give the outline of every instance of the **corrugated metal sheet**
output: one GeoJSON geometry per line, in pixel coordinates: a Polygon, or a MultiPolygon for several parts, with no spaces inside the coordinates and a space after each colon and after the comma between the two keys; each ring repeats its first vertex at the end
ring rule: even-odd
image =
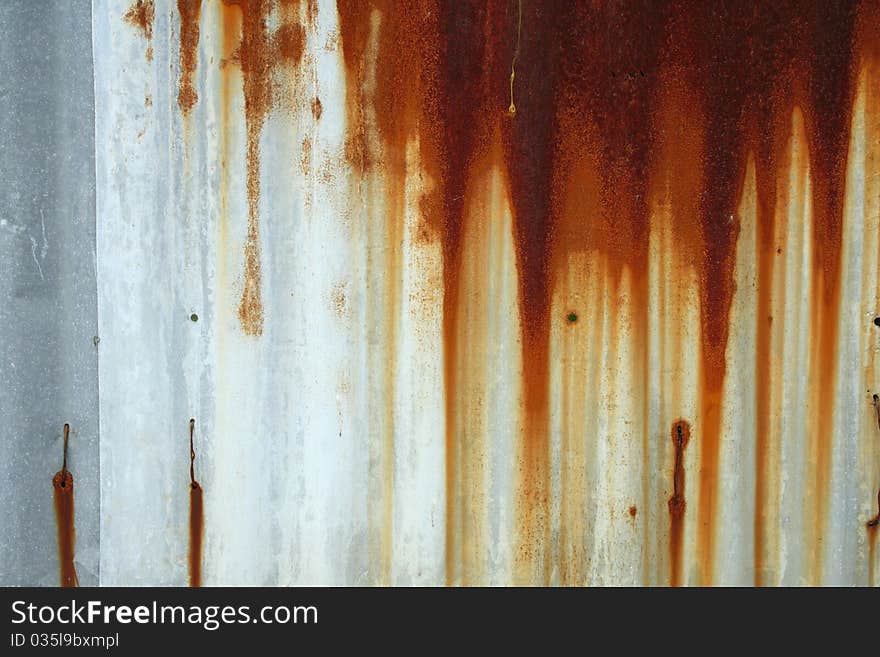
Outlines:
{"type": "Polygon", "coordinates": [[[95,241],[94,116],[89,2],[14,0],[0,3],[0,197],[0,475],[0,504],[5,511],[0,528],[0,585],[58,585],[59,571],[52,478],[62,465],[62,432],[65,421],[72,424],[70,466],[75,475],[77,544],[76,562],[81,585],[97,585],[99,573],[99,465],[95,241]]]}
{"type": "Polygon", "coordinates": [[[94,60],[101,493],[100,570],[102,584],[227,584],[876,585],[880,440],[877,372],[880,252],[880,5],[874,1],[834,3],[609,3],[278,0],[142,2],[93,0],[92,21],[94,60]]]}

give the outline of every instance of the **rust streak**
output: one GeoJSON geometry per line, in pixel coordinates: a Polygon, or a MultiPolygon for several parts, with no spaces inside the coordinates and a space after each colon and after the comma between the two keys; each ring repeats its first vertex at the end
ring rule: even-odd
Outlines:
{"type": "Polygon", "coordinates": [[[123,16],[124,20],[139,30],[147,41],[147,48],[145,52],[145,57],[147,61],[151,61],[153,57],[152,37],[153,33],[154,7],[154,0],[136,0],[129,8],[123,16]]]}
{"type": "Polygon", "coordinates": [[[178,84],[178,106],[184,115],[188,114],[196,104],[198,97],[193,78],[198,65],[198,48],[200,33],[200,17],[202,0],[176,0],[180,19],[179,77],[178,84]]]}
{"type": "Polygon", "coordinates": [[[55,474],[53,478],[54,501],[57,529],[60,587],[75,587],[79,586],[74,562],[75,550],[74,493],[73,476],[67,468],[67,458],[69,434],[69,424],[65,422],[64,427],[63,462],[62,469],[55,474]]]}
{"type": "Polygon", "coordinates": [[[813,65],[807,77],[808,104],[805,116],[810,154],[813,214],[812,256],[813,260],[810,372],[811,392],[809,403],[812,410],[810,441],[811,458],[814,464],[810,503],[807,509],[808,540],[810,548],[809,581],[816,586],[822,579],[824,560],[823,538],[827,525],[833,431],[833,414],[836,397],[838,319],[839,315],[844,194],[854,88],[852,66],[853,45],[852,40],[857,3],[822,3],[812,7],[809,56],[813,65]]]}
{"type": "Polygon", "coordinates": [[[190,465],[190,505],[189,528],[190,535],[189,540],[189,581],[190,587],[201,587],[203,528],[203,492],[201,486],[196,480],[194,474],[194,463],[196,455],[194,449],[194,435],[195,419],[189,421],[190,465]]]}
{"type": "Polygon", "coordinates": [[[681,566],[683,547],[684,518],[686,509],[684,451],[690,438],[691,432],[689,423],[683,420],[679,420],[672,424],[671,434],[674,452],[673,493],[668,502],[670,518],[670,537],[669,541],[670,557],[670,586],[677,587],[681,585],[681,566]]]}
{"type": "MultiPolygon", "coordinates": [[[[858,3],[787,0],[769,8],[760,3],[673,1],[666,3],[559,3],[552,6],[525,0],[421,0],[403,7],[388,0],[337,2],[349,97],[347,155],[359,174],[372,167],[392,178],[406,175],[402,165],[408,141],[417,137],[425,176],[434,183],[422,202],[427,235],[441,242],[444,274],[443,331],[446,428],[447,582],[456,582],[462,559],[457,533],[477,502],[462,491],[467,454],[462,448],[460,395],[469,379],[460,369],[464,315],[460,280],[463,227],[488,151],[498,146],[513,215],[523,367],[522,436],[518,450],[517,582],[545,583],[550,573],[548,416],[550,292],[572,254],[599,253],[609,263],[608,307],[616,322],[631,321],[636,367],[648,372],[646,313],[650,196],[668,199],[677,256],[698,278],[700,357],[699,393],[700,451],[696,537],[698,583],[714,584],[715,541],[730,314],[735,291],[734,262],[740,229],[737,215],[749,152],[755,154],[758,203],[758,300],[756,412],[755,583],[761,584],[767,571],[768,491],[774,444],[769,423],[772,288],[777,187],[790,117],[797,106],[806,117],[814,208],[810,383],[812,485],[809,514],[825,516],[829,473],[836,342],[843,188],[851,106],[853,19],[858,3]],[[375,85],[366,90],[367,44],[376,13],[380,15],[375,85]],[[618,289],[627,275],[635,316],[623,318],[618,289]],[[381,146],[367,145],[366,115],[376,116],[381,146]]],[[[814,575],[822,571],[818,545],[825,523],[821,518],[808,530],[814,575]]],[[[643,450],[648,453],[649,437],[642,431],[643,450]]],[[[647,410],[648,388],[639,404],[647,410]]]]}
{"type": "Polygon", "coordinates": [[[305,44],[304,29],[297,19],[298,2],[281,2],[281,12],[276,11],[279,3],[273,0],[224,0],[225,5],[238,7],[241,13],[241,40],[230,61],[240,64],[242,73],[247,141],[246,150],[246,184],[248,207],[247,235],[244,250],[244,281],[238,313],[243,333],[256,337],[263,335],[264,309],[262,298],[262,267],[259,219],[260,189],[260,140],[265,122],[271,111],[280,105],[285,98],[284,85],[280,84],[281,67],[297,67],[303,55],[305,44]],[[270,28],[270,18],[277,14],[280,24],[273,32],[270,28]]]}

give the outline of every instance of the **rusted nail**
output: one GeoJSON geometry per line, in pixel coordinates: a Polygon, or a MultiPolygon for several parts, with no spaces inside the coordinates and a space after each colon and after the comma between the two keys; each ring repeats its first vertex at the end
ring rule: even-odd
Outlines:
{"type": "Polygon", "coordinates": [[[876,527],[880,524],[880,490],[878,490],[877,500],[878,508],[878,513],[874,518],[867,522],[867,526],[871,528],[876,527]]]}
{"type": "MultiPolygon", "coordinates": [[[[878,490],[877,502],[878,504],[878,511],[875,517],[867,522],[867,527],[872,528],[877,527],[880,523],[880,490],[878,490]]],[[[872,397],[878,423],[878,429],[880,429],[880,395],[875,393],[872,397]]],[[[879,318],[875,320],[876,324],[880,318],[879,318]]]]}
{"type": "Polygon", "coordinates": [[[63,459],[61,470],[55,473],[52,480],[57,529],[60,587],[75,587],[79,585],[74,562],[75,554],[75,527],[73,477],[67,468],[67,455],[70,429],[69,424],[65,422],[64,427],[63,459]]]}
{"type": "Polygon", "coordinates": [[[67,469],[67,459],[69,436],[69,423],[65,423],[63,429],[63,450],[62,475],[61,486],[66,487],[67,469]]]}
{"type": "Polygon", "coordinates": [[[189,425],[190,453],[191,462],[190,467],[191,487],[195,488],[199,486],[194,477],[194,462],[195,458],[194,445],[194,433],[195,419],[191,417],[189,425]]]}
{"type": "Polygon", "coordinates": [[[683,514],[685,506],[684,489],[684,473],[683,452],[689,438],[689,427],[684,426],[682,421],[676,423],[674,427],[673,438],[675,450],[675,457],[673,483],[673,495],[669,501],[670,512],[677,515],[683,514]]]}
{"type": "Polygon", "coordinates": [[[877,394],[873,394],[873,403],[877,417],[878,425],[878,429],[880,429],[880,396],[877,394]]]}
{"type": "Polygon", "coordinates": [[[672,426],[672,439],[674,447],[673,493],[668,502],[670,517],[670,586],[680,586],[682,551],[682,544],[684,525],[684,515],[686,507],[685,494],[685,483],[684,450],[690,438],[690,426],[685,420],[678,420],[672,426]]]}
{"type": "Polygon", "coordinates": [[[190,475],[191,479],[190,492],[190,533],[189,556],[189,579],[191,587],[201,587],[201,567],[203,532],[203,491],[194,476],[194,462],[195,458],[194,443],[194,435],[195,419],[191,418],[189,424],[190,452],[190,475]]]}

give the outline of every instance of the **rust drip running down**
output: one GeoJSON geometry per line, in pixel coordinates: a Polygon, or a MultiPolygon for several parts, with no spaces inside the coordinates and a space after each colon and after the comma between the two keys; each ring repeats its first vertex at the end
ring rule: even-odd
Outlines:
{"type": "Polygon", "coordinates": [[[139,30],[147,41],[147,47],[145,55],[147,61],[151,61],[153,57],[152,39],[153,31],[154,7],[154,0],[136,0],[123,16],[124,20],[139,30]]]}
{"type": "Polygon", "coordinates": [[[299,3],[295,0],[282,2],[281,11],[277,12],[279,3],[274,0],[224,0],[224,12],[236,7],[241,13],[241,40],[230,61],[239,63],[242,70],[247,140],[246,153],[246,185],[248,205],[247,235],[244,250],[244,281],[238,313],[243,332],[250,336],[259,336],[263,334],[264,311],[262,300],[262,272],[259,221],[260,178],[260,139],[266,118],[284,97],[283,90],[286,85],[279,83],[278,72],[284,66],[298,66],[305,48],[305,30],[298,20],[299,3]],[[269,30],[270,19],[276,12],[281,23],[274,32],[269,30]]]}
{"type": "Polygon", "coordinates": [[[69,424],[65,422],[64,427],[63,460],[62,469],[55,474],[52,481],[54,493],[54,503],[57,527],[60,587],[78,587],[78,580],[74,563],[75,547],[74,500],[73,477],[67,467],[67,456],[69,436],[69,424]]]}
{"type": "Polygon", "coordinates": [[[180,20],[179,74],[178,87],[178,105],[184,116],[190,112],[198,100],[198,96],[193,79],[198,63],[198,47],[200,35],[200,17],[202,0],[178,0],[177,4],[180,20]]]}
{"type": "MultiPolygon", "coordinates": [[[[460,560],[453,534],[473,509],[462,495],[457,398],[468,374],[458,371],[462,322],[460,284],[464,227],[491,149],[498,147],[513,219],[522,351],[522,464],[518,476],[523,493],[516,506],[529,582],[539,582],[548,570],[548,415],[550,299],[573,254],[598,252],[608,262],[608,314],[619,313],[614,292],[627,276],[635,309],[647,308],[651,206],[667,202],[677,257],[695,273],[698,282],[700,359],[698,407],[701,421],[695,537],[697,583],[713,584],[719,479],[722,472],[723,408],[742,196],[748,160],[753,157],[758,198],[759,316],[768,317],[777,300],[771,297],[777,192],[784,193],[786,152],[792,113],[802,113],[808,144],[811,206],[810,451],[812,489],[806,514],[816,518],[805,531],[811,580],[821,574],[821,544],[827,511],[834,381],[823,373],[835,372],[843,200],[856,53],[867,38],[853,34],[856,13],[865,12],[871,3],[817,3],[807,0],[779,1],[770,12],[759,3],[708,3],[689,0],[655,3],[546,3],[506,0],[429,0],[406,6],[386,0],[338,0],[340,32],[347,76],[348,142],[364,143],[366,103],[376,117],[383,158],[369,158],[365,148],[346,149],[353,166],[403,178],[406,145],[417,139],[426,178],[436,183],[423,201],[425,224],[442,246],[444,375],[446,398],[447,573],[457,573],[460,560]],[[375,55],[375,85],[365,94],[364,76],[375,55]],[[367,48],[377,14],[381,18],[375,53],[367,48]]],[[[774,567],[768,538],[777,450],[767,417],[772,411],[764,386],[773,336],[768,321],[759,326],[756,455],[755,566],[759,574],[774,567]]],[[[635,361],[647,369],[646,315],[633,317],[635,361]]]]}
{"type": "Polygon", "coordinates": [[[201,572],[203,529],[203,495],[201,485],[195,480],[194,469],[195,454],[194,447],[194,435],[195,419],[191,417],[189,425],[190,455],[190,509],[189,528],[190,532],[189,555],[189,581],[190,587],[201,587],[201,572]]]}
{"type": "Polygon", "coordinates": [[[685,481],[684,450],[690,438],[691,431],[689,423],[683,420],[678,420],[673,424],[671,433],[674,450],[673,493],[668,502],[670,517],[670,586],[675,587],[680,586],[682,553],[683,547],[682,542],[686,507],[685,494],[685,481]]]}

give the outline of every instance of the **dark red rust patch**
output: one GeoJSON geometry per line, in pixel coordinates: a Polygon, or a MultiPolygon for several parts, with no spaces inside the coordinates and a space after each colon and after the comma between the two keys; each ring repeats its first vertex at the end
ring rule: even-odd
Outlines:
{"type": "Polygon", "coordinates": [[[628,512],[630,516],[630,517],[635,518],[637,514],[637,507],[634,505],[629,507],[628,512]]]}
{"type": "Polygon", "coordinates": [[[74,563],[75,549],[74,490],[73,476],[67,468],[67,456],[69,436],[69,424],[65,423],[64,432],[63,460],[62,469],[55,474],[52,481],[57,530],[59,566],[59,586],[64,587],[78,587],[78,580],[74,563]]]}
{"type": "Polygon", "coordinates": [[[145,55],[147,61],[151,61],[153,56],[152,40],[154,12],[154,0],[136,0],[125,13],[123,17],[125,21],[139,30],[147,41],[147,48],[145,55]]]}
{"type": "Polygon", "coordinates": [[[190,505],[189,528],[190,533],[189,544],[189,579],[190,587],[201,587],[201,573],[203,530],[203,492],[201,486],[194,478],[194,467],[195,455],[193,439],[195,420],[191,418],[189,426],[190,456],[191,461],[190,468],[191,483],[190,488],[190,505]]]}
{"type": "Polygon", "coordinates": [[[670,586],[677,587],[681,582],[681,565],[683,546],[684,517],[686,508],[684,451],[690,439],[691,431],[689,423],[683,420],[679,420],[672,424],[671,434],[674,452],[673,485],[673,493],[668,502],[670,518],[670,586]]]}
{"type": "Polygon", "coordinates": [[[177,3],[180,20],[179,76],[178,85],[178,104],[181,111],[185,116],[191,111],[199,98],[195,88],[193,77],[197,68],[200,31],[201,0],[178,0],[177,3]]]}
{"type": "Polygon", "coordinates": [[[323,112],[323,107],[320,98],[316,97],[311,101],[311,109],[313,117],[316,121],[320,120],[323,112]]]}

